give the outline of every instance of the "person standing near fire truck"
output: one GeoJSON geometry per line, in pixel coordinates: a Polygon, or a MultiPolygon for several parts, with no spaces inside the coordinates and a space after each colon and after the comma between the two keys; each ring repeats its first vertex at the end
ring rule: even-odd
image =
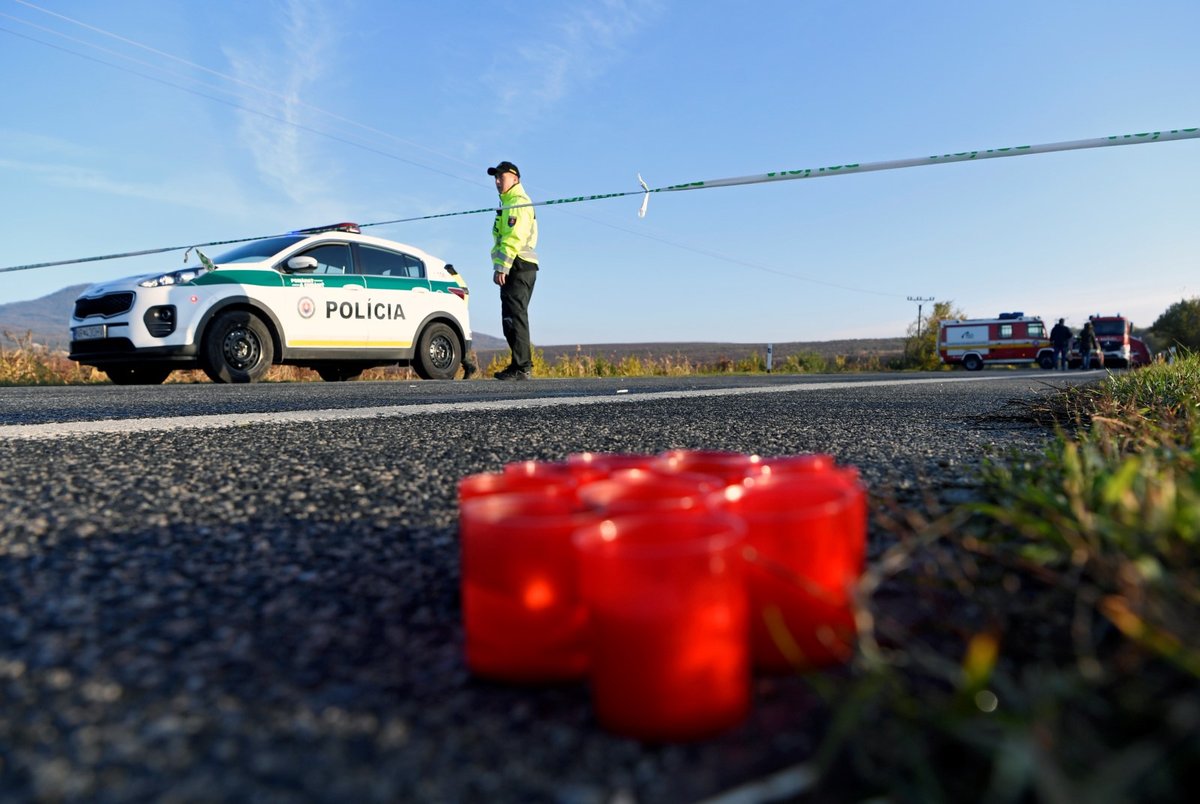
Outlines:
{"type": "Polygon", "coordinates": [[[1068,354],[1073,333],[1070,328],[1065,325],[1065,320],[1061,317],[1051,331],[1050,336],[1054,351],[1054,365],[1057,370],[1066,370],[1068,366],[1068,354]]]}
{"type": "Polygon", "coordinates": [[[1090,370],[1093,354],[1099,347],[1092,322],[1089,320],[1082,328],[1079,339],[1079,347],[1082,361],[1081,366],[1084,371],[1090,370]]]}

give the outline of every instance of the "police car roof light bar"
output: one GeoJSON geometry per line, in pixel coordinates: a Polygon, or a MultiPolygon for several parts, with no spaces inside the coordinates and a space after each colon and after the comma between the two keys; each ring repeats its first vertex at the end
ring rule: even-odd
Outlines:
{"type": "Polygon", "coordinates": [[[348,232],[348,233],[361,234],[361,229],[358,224],[351,222],[343,222],[335,224],[297,230],[297,234],[314,234],[331,231],[348,232]]]}

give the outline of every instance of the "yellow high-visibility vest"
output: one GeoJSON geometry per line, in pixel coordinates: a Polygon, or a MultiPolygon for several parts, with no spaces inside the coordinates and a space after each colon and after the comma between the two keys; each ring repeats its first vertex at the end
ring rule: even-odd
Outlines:
{"type": "MultiPolygon", "coordinates": [[[[491,254],[494,270],[506,274],[510,271],[516,256],[529,263],[538,263],[536,251],[538,228],[533,206],[523,206],[515,209],[499,209],[493,226],[494,246],[491,254]]],[[[519,181],[499,197],[502,207],[532,203],[519,181]]]]}

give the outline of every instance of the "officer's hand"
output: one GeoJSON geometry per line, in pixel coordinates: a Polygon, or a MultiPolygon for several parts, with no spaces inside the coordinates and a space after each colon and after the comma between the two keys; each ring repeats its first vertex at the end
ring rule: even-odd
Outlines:
{"type": "Polygon", "coordinates": [[[495,271],[493,279],[494,283],[499,286],[504,286],[506,281],[506,274],[499,271],[495,271]]]}

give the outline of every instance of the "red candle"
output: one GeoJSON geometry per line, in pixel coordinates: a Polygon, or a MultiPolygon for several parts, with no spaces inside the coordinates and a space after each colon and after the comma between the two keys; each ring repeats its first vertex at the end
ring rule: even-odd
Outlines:
{"type": "Polygon", "coordinates": [[[865,548],[866,522],[865,495],[854,471],[832,470],[752,479],[742,486],[731,486],[719,495],[727,511],[742,518],[747,529],[745,556],[750,560],[747,575],[750,604],[750,627],[753,661],[757,668],[775,672],[841,662],[850,658],[856,634],[852,590],[862,570],[865,548]]]}
{"type": "Polygon", "coordinates": [[[712,475],[727,484],[741,483],[744,478],[760,474],[763,459],[756,455],[719,451],[678,449],[663,453],[654,464],[655,468],[667,471],[712,475]]]}
{"type": "Polygon", "coordinates": [[[587,506],[606,516],[628,513],[706,508],[712,492],[720,489],[721,483],[711,476],[704,475],[663,472],[647,468],[617,470],[608,479],[584,484],[578,490],[579,499],[587,506]]]}
{"type": "Polygon", "coordinates": [[[459,481],[458,494],[460,504],[470,499],[496,494],[548,492],[574,496],[578,481],[573,475],[552,471],[533,470],[529,471],[506,471],[502,473],[484,473],[466,476],[459,481]]]}
{"type": "Polygon", "coordinates": [[[607,729],[647,741],[678,741],[704,738],[741,722],[749,707],[749,665],[744,565],[737,551],[745,530],[737,519],[724,514],[694,510],[620,516],[585,527],[574,536],[579,555],[580,589],[591,616],[591,687],[596,716],[607,729]]]}
{"type": "Polygon", "coordinates": [[[606,477],[616,471],[635,468],[644,468],[654,462],[655,456],[644,454],[603,453],[585,452],[568,455],[566,462],[568,466],[577,471],[590,470],[589,479],[594,479],[598,477],[606,477]]]}
{"type": "Polygon", "coordinates": [[[865,491],[861,484],[858,469],[852,466],[837,466],[833,455],[819,453],[764,457],[761,466],[762,476],[773,478],[791,477],[796,482],[806,482],[795,475],[822,475],[818,477],[809,477],[807,483],[828,483],[847,486],[857,492],[857,499],[846,511],[848,533],[862,535],[847,542],[853,551],[857,547],[858,553],[853,562],[859,572],[865,559],[866,542],[865,538],[868,517],[865,491]]]}
{"type": "Polygon", "coordinates": [[[546,489],[539,493],[486,495],[465,501],[460,511],[461,584],[467,663],[472,672],[485,677],[521,682],[555,681],[582,678],[589,664],[586,637],[587,613],[579,597],[576,560],[571,538],[574,531],[596,519],[571,496],[546,489]]]}
{"type": "Polygon", "coordinates": [[[548,462],[533,460],[525,460],[505,464],[502,471],[506,475],[514,475],[526,477],[537,477],[549,480],[572,477],[571,469],[566,463],[548,462]]]}
{"type": "MultiPolygon", "coordinates": [[[[764,457],[760,459],[761,473],[774,475],[787,474],[797,474],[828,471],[836,468],[835,459],[831,455],[820,453],[812,453],[783,456],[764,457]]],[[[846,470],[857,471],[847,466],[846,470]]]]}

